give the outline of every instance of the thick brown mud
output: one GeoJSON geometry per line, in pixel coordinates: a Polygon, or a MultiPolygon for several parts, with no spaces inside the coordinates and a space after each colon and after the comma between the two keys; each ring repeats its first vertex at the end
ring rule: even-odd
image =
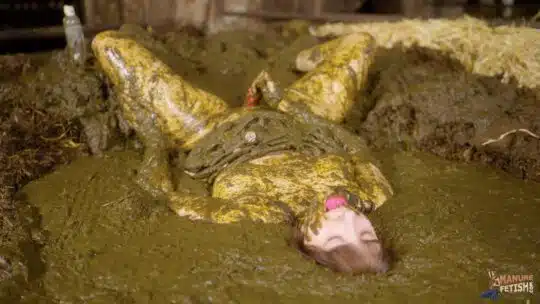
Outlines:
{"type": "MultiPolygon", "coordinates": [[[[398,194],[373,216],[383,236],[391,242],[399,260],[388,275],[351,277],[338,275],[309,262],[286,243],[289,227],[245,223],[223,226],[191,222],[174,215],[135,187],[131,179],[140,159],[135,142],[127,140],[118,123],[114,101],[99,70],[91,64],[84,70],[73,69],[60,51],[33,57],[22,55],[3,58],[0,79],[0,174],[1,239],[0,258],[0,302],[12,303],[194,303],[359,302],[393,303],[415,296],[427,302],[480,302],[479,294],[488,288],[487,271],[537,274],[540,231],[537,226],[540,188],[533,180],[539,180],[540,140],[522,132],[511,134],[498,142],[482,146],[486,141],[516,128],[540,134],[539,92],[502,84],[499,79],[475,76],[442,55],[429,50],[379,50],[368,90],[369,102],[358,106],[345,123],[368,140],[384,164],[383,171],[394,185],[398,194]],[[29,184],[12,200],[12,194],[31,180],[40,179],[29,184]]],[[[159,43],[175,71],[192,83],[218,95],[235,107],[241,104],[248,86],[261,69],[267,69],[284,87],[299,77],[293,68],[295,54],[318,41],[295,31],[306,27],[298,24],[266,33],[230,32],[207,38],[187,30],[158,36],[159,43]]],[[[531,295],[504,295],[504,301],[522,303],[531,295]]],[[[153,39],[143,32],[140,39],[153,39]]]]}
{"type": "Polygon", "coordinates": [[[459,62],[451,60],[435,51],[419,48],[405,51],[397,48],[390,50],[380,50],[372,74],[372,85],[368,91],[371,100],[367,105],[369,112],[364,109],[356,110],[363,116],[350,118],[349,123],[375,147],[404,146],[430,152],[445,158],[460,161],[478,161],[509,172],[516,177],[540,181],[540,90],[520,89],[513,83],[503,85],[498,77],[486,77],[468,73],[459,62]],[[501,135],[514,130],[522,130],[509,134],[499,140],[501,135]]]}
{"type": "MultiPolygon", "coordinates": [[[[247,221],[232,225],[195,223],[179,218],[162,205],[138,191],[131,179],[140,159],[137,153],[117,152],[102,158],[82,158],[27,186],[22,193],[31,205],[39,208],[46,237],[40,258],[47,267],[40,275],[42,294],[32,295],[65,303],[285,303],[305,302],[326,303],[393,303],[413,298],[425,303],[455,302],[478,303],[480,294],[488,288],[487,270],[514,273],[536,273],[540,231],[538,225],[540,188],[536,183],[525,182],[481,165],[457,164],[424,153],[388,152],[379,155],[385,172],[394,184],[397,194],[374,214],[373,219],[383,237],[392,244],[397,260],[390,273],[380,276],[369,275],[354,277],[336,274],[312,263],[287,244],[290,232],[287,226],[257,225],[247,221]]],[[[522,303],[532,295],[503,295],[505,303],[522,303]]]]}

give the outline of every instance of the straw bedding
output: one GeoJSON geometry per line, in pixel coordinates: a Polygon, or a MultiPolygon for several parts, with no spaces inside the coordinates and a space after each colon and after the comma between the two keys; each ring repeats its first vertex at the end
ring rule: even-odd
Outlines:
{"type": "Polygon", "coordinates": [[[522,87],[537,88],[540,83],[540,30],[522,25],[491,26],[485,21],[467,16],[455,20],[445,19],[418,20],[408,19],[398,22],[378,22],[353,24],[339,23],[327,24],[310,28],[311,34],[320,37],[344,35],[353,32],[367,32],[374,36],[379,46],[389,48],[400,45],[406,48],[418,46],[440,51],[461,62],[468,71],[481,75],[501,77],[502,83],[507,83],[513,79],[522,87]]]}

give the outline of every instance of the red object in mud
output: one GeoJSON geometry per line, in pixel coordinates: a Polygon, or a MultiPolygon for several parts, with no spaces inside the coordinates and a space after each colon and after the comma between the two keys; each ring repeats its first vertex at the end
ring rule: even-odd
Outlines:
{"type": "Polygon", "coordinates": [[[338,208],[347,204],[347,199],[345,196],[341,195],[333,195],[331,196],[330,196],[326,199],[325,204],[326,211],[329,211],[338,208]]]}
{"type": "Polygon", "coordinates": [[[247,107],[254,107],[258,105],[260,100],[258,99],[260,98],[256,97],[256,93],[254,93],[252,88],[251,87],[248,91],[245,103],[246,108],[247,107]]]}

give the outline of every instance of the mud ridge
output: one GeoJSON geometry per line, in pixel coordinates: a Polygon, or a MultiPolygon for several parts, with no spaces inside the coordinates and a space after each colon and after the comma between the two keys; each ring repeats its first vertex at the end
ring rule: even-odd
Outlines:
{"type": "Polygon", "coordinates": [[[540,93],[536,90],[520,88],[514,83],[502,84],[499,77],[487,77],[472,74],[465,70],[460,63],[432,50],[418,48],[407,50],[397,48],[390,50],[380,50],[372,74],[372,85],[368,91],[371,108],[362,110],[363,116],[350,117],[346,123],[367,139],[372,146],[379,149],[386,147],[403,147],[427,151],[450,160],[463,161],[478,161],[509,172],[519,178],[540,181],[540,139],[533,135],[540,135],[540,93]],[[519,129],[529,132],[511,132],[498,141],[502,134],[519,129]]]}

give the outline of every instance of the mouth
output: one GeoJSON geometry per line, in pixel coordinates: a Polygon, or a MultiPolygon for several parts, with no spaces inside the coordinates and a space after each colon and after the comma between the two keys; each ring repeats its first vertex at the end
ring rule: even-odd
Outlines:
{"type": "Polygon", "coordinates": [[[331,211],[340,207],[346,206],[348,204],[347,199],[345,196],[341,195],[331,195],[326,199],[325,204],[325,211],[327,212],[331,211]]]}

